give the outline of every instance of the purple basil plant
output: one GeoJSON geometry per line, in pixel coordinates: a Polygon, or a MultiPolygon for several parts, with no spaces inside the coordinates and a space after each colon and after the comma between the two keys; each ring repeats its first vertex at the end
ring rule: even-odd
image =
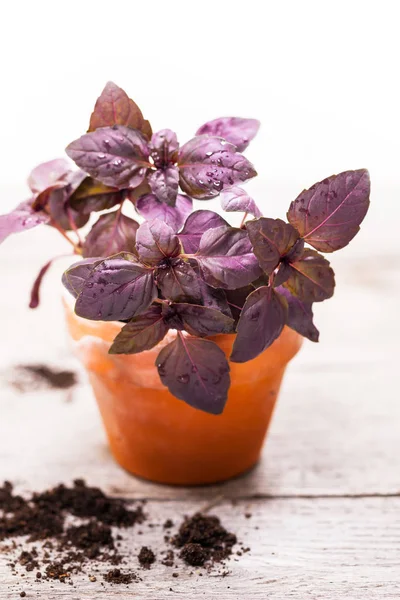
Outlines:
{"type": "MultiPolygon", "coordinates": [[[[172,329],[176,335],[158,354],[156,365],[161,380],[173,395],[198,409],[218,415],[224,410],[230,384],[229,363],[224,353],[210,337],[220,334],[236,334],[230,361],[242,363],[253,359],[273,343],[286,325],[316,343],[320,335],[313,321],[312,303],[329,299],[335,290],[334,272],[321,252],[330,253],[346,246],[356,234],[369,206],[370,181],[367,170],[347,171],[327,178],[304,191],[290,204],[286,221],[264,217],[253,199],[238,185],[257,175],[254,167],[241,153],[258,132],[259,122],[254,119],[222,118],[211,121],[199,128],[194,138],[180,146],[175,133],[167,129],[154,133],[138,107],[121,88],[109,82],[96,102],[87,133],[67,146],[66,153],[80,169],[75,171],[65,158],[38,165],[27,180],[33,196],[7,215],[0,216],[0,243],[10,234],[44,223],[56,229],[72,244],[74,253],[82,257],[63,274],[63,284],[75,299],[75,313],[90,320],[119,321],[124,324],[108,351],[114,354],[134,354],[154,348],[172,329]],[[232,227],[225,218],[210,210],[193,210],[193,199],[205,201],[220,195],[223,211],[244,213],[241,227],[232,227]],[[123,206],[131,203],[142,218],[142,224],[122,213],[123,206]],[[103,211],[85,237],[80,230],[92,214],[103,211]]],[[[33,286],[30,307],[38,306],[40,281],[50,265],[50,260],[41,270],[33,286]]]]}

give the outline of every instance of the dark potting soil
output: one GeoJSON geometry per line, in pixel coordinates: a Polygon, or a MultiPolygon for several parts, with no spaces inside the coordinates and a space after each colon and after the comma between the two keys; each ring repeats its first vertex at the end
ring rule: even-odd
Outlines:
{"type": "MultiPolygon", "coordinates": [[[[128,584],[141,580],[135,573],[127,569],[118,568],[120,564],[132,562],[135,554],[122,555],[119,549],[124,536],[115,528],[127,528],[143,522],[146,518],[141,504],[130,507],[123,500],[106,496],[99,488],[87,486],[83,480],[76,480],[71,487],[62,484],[41,493],[35,493],[27,499],[13,493],[13,485],[6,481],[0,489],[0,542],[8,541],[0,549],[14,558],[9,564],[15,575],[19,569],[21,577],[25,577],[24,571],[33,572],[31,576],[35,581],[52,580],[73,584],[73,575],[85,572],[94,583],[101,565],[109,565],[109,570],[103,576],[105,583],[128,584]],[[23,536],[27,538],[22,542],[17,539],[23,536]]],[[[164,544],[169,544],[179,549],[179,558],[188,565],[195,567],[206,567],[208,571],[229,557],[236,542],[236,536],[223,527],[218,517],[197,513],[190,517],[185,517],[176,534],[164,535],[166,529],[170,530],[175,526],[170,518],[162,524],[159,543],[154,550],[146,545],[142,546],[137,556],[140,566],[147,569],[156,562],[156,553],[161,556],[161,563],[168,567],[177,567],[174,551],[164,544]]],[[[161,524],[147,521],[149,527],[154,528],[161,524]]],[[[142,541],[146,534],[140,530],[142,541]]],[[[173,576],[177,578],[178,574],[174,569],[173,576]]]]}
{"type": "Polygon", "coordinates": [[[219,517],[197,513],[190,517],[186,517],[180,527],[177,535],[172,538],[172,542],[177,548],[181,548],[180,557],[188,564],[194,566],[203,566],[208,560],[211,564],[220,562],[230,557],[232,553],[232,548],[237,542],[236,535],[228,531],[222,526],[219,517]]]}
{"type": "Polygon", "coordinates": [[[141,566],[145,568],[149,569],[151,565],[155,562],[156,558],[154,553],[149,547],[145,546],[143,546],[140,551],[138,555],[138,560],[141,566]]]}
{"type": "Polygon", "coordinates": [[[68,389],[77,384],[77,376],[73,371],[65,370],[55,370],[47,365],[39,364],[28,364],[26,365],[18,365],[15,369],[13,376],[10,382],[15,388],[22,392],[44,388],[57,389],[68,389]]]}

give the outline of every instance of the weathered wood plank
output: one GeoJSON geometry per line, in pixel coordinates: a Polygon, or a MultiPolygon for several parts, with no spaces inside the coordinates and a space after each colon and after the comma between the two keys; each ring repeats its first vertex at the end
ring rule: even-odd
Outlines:
{"type": "Polygon", "coordinates": [[[176,502],[149,502],[146,508],[154,527],[140,526],[144,535],[138,536],[134,530],[122,532],[124,538],[122,550],[130,556],[124,568],[137,571],[142,578],[142,582],[129,586],[101,586],[101,576],[97,573],[97,583],[90,582],[87,575],[73,576],[74,587],[61,583],[35,582],[32,572],[29,578],[31,585],[18,576],[13,576],[6,564],[6,557],[0,553],[0,600],[15,600],[21,590],[26,591],[28,598],[37,596],[49,600],[89,600],[133,597],[152,600],[164,600],[175,595],[184,598],[209,598],[225,600],[243,598],[267,600],[299,599],[332,600],[343,598],[347,600],[394,599],[400,596],[400,571],[398,567],[400,556],[400,498],[350,499],[298,499],[240,502],[233,506],[229,503],[213,508],[213,513],[218,514],[227,528],[237,533],[240,542],[251,548],[250,552],[227,562],[229,576],[223,577],[216,572],[199,577],[199,569],[184,567],[180,560],[178,569],[165,567],[158,561],[150,571],[139,571],[136,555],[143,543],[159,551],[167,547],[162,543],[164,532],[162,524],[167,517],[179,524],[182,514],[196,510],[199,504],[176,502]],[[171,577],[174,570],[180,574],[178,578],[171,577]],[[245,512],[251,512],[252,518],[245,518],[245,512]]]}

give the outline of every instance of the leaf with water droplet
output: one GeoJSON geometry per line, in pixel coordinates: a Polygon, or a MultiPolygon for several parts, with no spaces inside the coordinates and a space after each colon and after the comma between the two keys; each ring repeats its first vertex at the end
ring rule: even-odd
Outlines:
{"type": "Polygon", "coordinates": [[[304,249],[302,256],[288,265],[288,276],[282,285],[289,290],[291,294],[299,298],[305,302],[318,302],[331,298],[334,292],[335,282],[334,273],[330,265],[329,261],[316,251],[309,249],[304,249]]]}
{"type": "Polygon", "coordinates": [[[276,292],[284,296],[288,304],[287,325],[305,337],[314,342],[318,342],[319,338],[319,332],[313,322],[312,302],[303,302],[300,298],[292,295],[283,285],[276,288],[276,292]]]}
{"type": "Polygon", "coordinates": [[[157,368],[162,382],[174,396],[195,408],[213,414],[220,414],[224,408],[230,383],[229,364],[223,351],[213,341],[178,334],[177,338],[162,349],[156,361],[157,368]]]}
{"type": "Polygon", "coordinates": [[[263,271],[269,275],[274,271],[281,261],[290,251],[299,239],[299,234],[293,226],[280,219],[273,219],[262,217],[246,223],[246,227],[254,252],[263,271]]]}
{"type": "Polygon", "coordinates": [[[266,286],[262,286],[251,293],[244,304],[238,324],[237,330],[237,334],[230,359],[234,362],[246,362],[256,357],[272,344],[275,339],[279,336],[285,324],[287,315],[287,304],[285,299],[274,291],[273,287],[266,286]]]}
{"type": "Polygon", "coordinates": [[[163,129],[153,134],[150,143],[149,142],[150,155],[156,167],[161,169],[170,166],[175,162],[179,145],[176,134],[169,129],[163,129]]]}
{"type": "Polygon", "coordinates": [[[123,251],[136,253],[136,232],[139,226],[138,222],[122,214],[120,209],[100,216],[88,234],[82,248],[82,253],[84,257],[99,257],[97,256],[107,257],[123,251]]]}
{"type": "Polygon", "coordinates": [[[237,186],[232,186],[223,190],[221,194],[221,207],[228,212],[244,212],[252,215],[257,218],[262,216],[260,209],[257,206],[253,198],[251,198],[245,190],[237,186]]]}
{"type": "Polygon", "coordinates": [[[113,257],[102,261],[92,270],[85,282],[76,302],[75,309],[77,315],[87,319],[108,321],[119,320],[128,320],[146,310],[157,296],[157,289],[155,285],[152,270],[145,267],[140,263],[113,257]]]}
{"type": "Polygon", "coordinates": [[[252,249],[248,235],[245,230],[223,226],[206,231],[201,238],[199,249],[195,257],[199,265],[206,283],[215,287],[233,289],[247,285],[259,277],[262,272],[252,249]]]}
{"type": "Polygon", "coordinates": [[[192,199],[185,195],[181,194],[177,195],[175,206],[170,206],[164,202],[160,202],[154,194],[146,194],[138,199],[136,203],[136,210],[141,216],[148,220],[158,219],[161,220],[171,227],[174,232],[176,232],[180,229],[191,212],[193,204],[192,199]]]}
{"type": "Polygon", "coordinates": [[[252,139],[254,138],[258,131],[261,123],[255,119],[249,119],[234,117],[225,117],[213,120],[206,123],[197,130],[196,135],[206,135],[215,136],[223,138],[227,141],[236,146],[237,150],[241,152],[245,150],[252,139]]]}
{"type": "Polygon", "coordinates": [[[89,132],[102,127],[117,125],[123,125],[140,131],[149,139],[152,134],[150,123],[144,119],[142,113],[136,103],[128,97],[124,90],[112,82],[108,82],[97,100],[92,114],[90,119],[89,132]]]}
{"type": "Polygon", "coordinates": [[[161,305],[157,304],[149,307],[147,311],[133,318],[130,322],[123,326],[120,332],[114,340],[109,350],[109,354],[135,354],[152,348],[158,344],[165,336],[169,328],[163,319],[161,305]]]}
{"type": "Polygon", "coordinates": [[[202,295],[198,276],[190,264],[178,258],[170,261],[170,263],[163,268],[158,269],[156,273],[156,281],[157,285],[160,290],[163,297],[171,301],[180,302],[197,302],[201,301],[202,295]]]}
{"type": "Polygon", "coordinates": [[[300,233],[306,242],[318,250],[324,252],[332,252],[346,246],[354,237],[357,233],[369,207],[370,182],[368,170],[363,169],[353,171],[347,171],[327,178],[304,191],[291,203],[288,213],[288,220],[300,233]]]}
{"type": "Polygon", "coordinates": [[[243,156],[237,152],[235,146],[225,142],[219,138],[204,135],[194,138],[185,144],[179,151],[178,163],[180,174],[180,185],[183,191],[195,199],[205,200],[218,196],[223,189],[236,183],[243,182],[253,177],[257,174],[252,164],[243,156]],[[209,168],[213,165],[217,165],[213,168],[209,168]]]}
{"type": "Polygon", "coordinates": [[[165,168],[152,171],[148,176],[148,182],[154,195],[161,201],[174,208],[176,202],[179,185],[179,170],[177,166],[172,165],[165,168]]]}
{"type": "Polygon", "coordinates": [[[84,284],[94,267],[103,260],[99,257],[92,257],[77,262],[72,265],[63,273],[62,282],[65,288],[71,293],[74,298],[77,298],[81,292],[84,284]]]}
{"type": "Polygon", "coordinates": [[[10,234],[25,231],[41,224],[48,223],[50,219],[48,215],[41,211],[38,212],[33,210],[32,205],[33,199],[21,203],[9,213],[0,216],[0,243],[2,243],[10,234]]]}
{"type": "Polygon", "coordinates": [[[84,171],[107,186],[115,187],[120,189],[127,188],[134,188],[140,185],[143,181],[150,165],[148,161],[149,153],[146,138],[138,131],[121,125],[112,127],[104,127],[88,133],[71,143],[66,149],[66,153],[84,171]],[[99,159],[100,154],[105,157],[99,159]]]}

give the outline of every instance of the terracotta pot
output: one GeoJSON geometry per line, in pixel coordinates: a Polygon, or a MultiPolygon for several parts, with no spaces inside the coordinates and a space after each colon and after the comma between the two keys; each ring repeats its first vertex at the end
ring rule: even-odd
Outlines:
{"type": "MultiPolygon", "coordinates": [[[[162,483],[188,485],[212,483],[229,479],[251,468],[258,461],[286,366],[300,348],[303,337],[286,327],[279,338],[262,355],[245,364],[231,363],[231,386],[227,403],[222,415],[214,416],[192,408],[176,398],[161,384],[155,365],[156,358],[161,347],[170,341],[171,336],[154,349],[135,355],[108,355],[109,345],[122,326],[117,322],[92,322],[76,316],[70,306],[64,301],[69,332],[75,343],[75,348],[88,372],[98,404],[113,455],[120,465],[130,472],[143,478],[162,483]]],[[[219,335],[211,338],[229,356],[234,339],[234,335],[219,335]]]]}

